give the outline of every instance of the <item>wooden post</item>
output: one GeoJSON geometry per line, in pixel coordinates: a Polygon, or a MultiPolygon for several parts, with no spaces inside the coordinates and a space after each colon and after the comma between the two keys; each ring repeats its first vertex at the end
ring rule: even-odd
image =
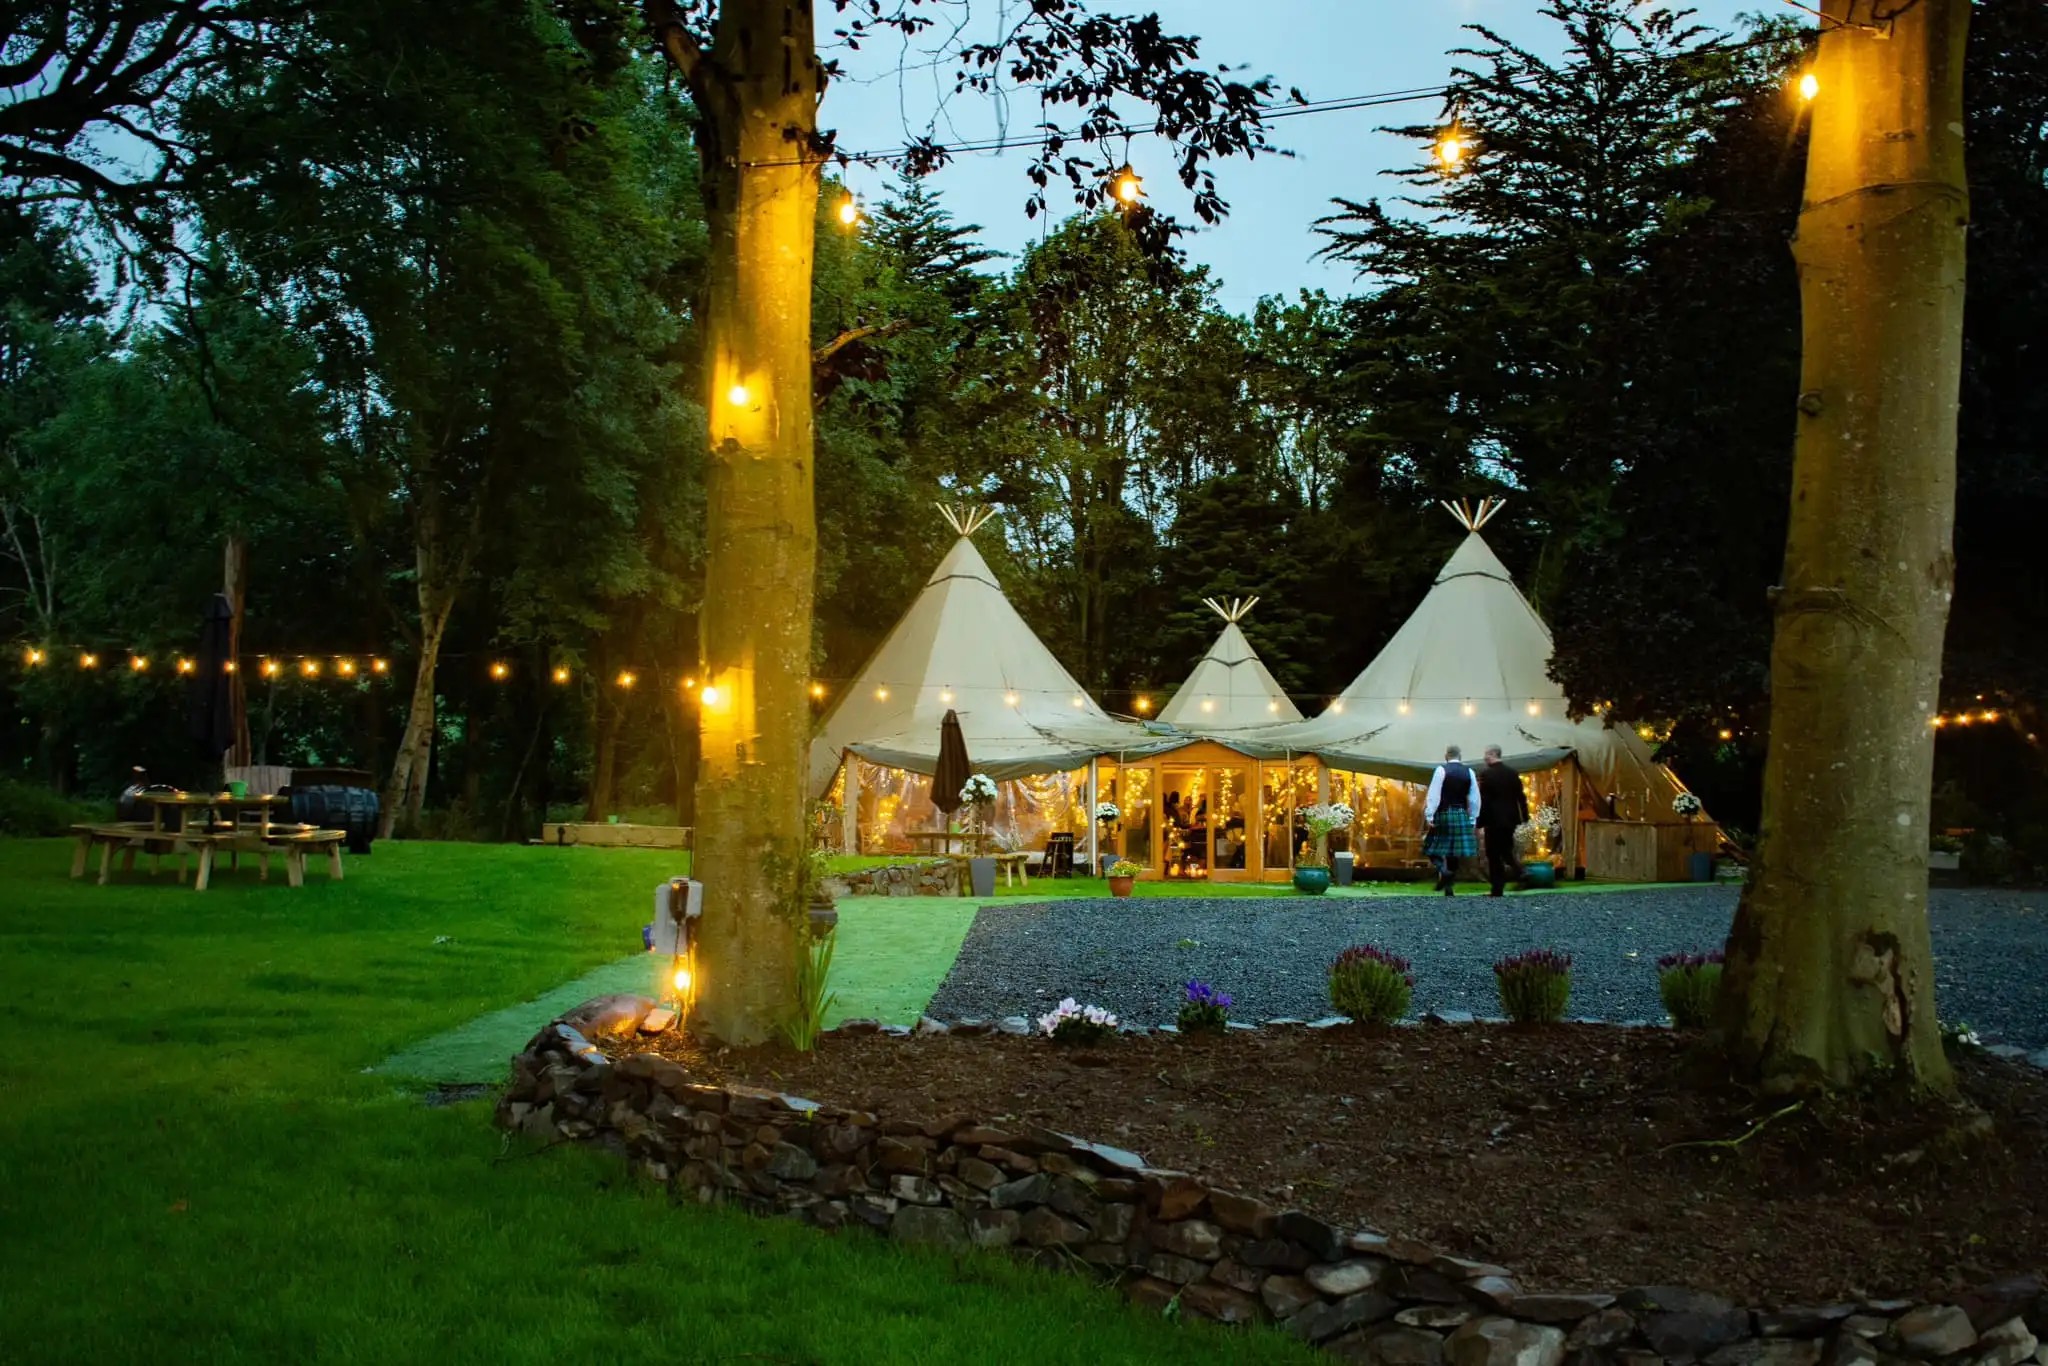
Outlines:
{"type": "Polygon", "coordinates": [[[1561,799],[1561,845],[1565,860],[1562,876],[1567,880],[1575,878],[1579,864],[1580,830],[1579,815],[1580,795],[1579,788],[1580,778],[1578,760],[1574,757],[1566,759],[1561,799]]]}
{"type": "Polygon", "coordinates": [[[1099,759],[1091,757],[1087,770],[1086,789],[1086,812],[1088,820],[1087,844],[1089,875],[1096,876],[1100,873],[1099,838],[1100,822],[1095,819],[1099,799],[1098,795],[1099,759]]]}
{"type": "Polygon", "coordinates": [[[842,847],[846,855],[860,855],[859,819],[860,789],[860,759],[850,751],[842,751],[842,813],[841,817],[842,847]]]}

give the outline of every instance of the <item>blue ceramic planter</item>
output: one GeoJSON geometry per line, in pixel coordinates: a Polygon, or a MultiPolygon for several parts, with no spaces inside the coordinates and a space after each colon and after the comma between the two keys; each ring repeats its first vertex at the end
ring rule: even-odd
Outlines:
{"type": "Polygon", "coordinates": [[[1293,885],[1298,892],[1307,895],[1323,895],[1331,884],[1331,871],[1325,867],[1297,867],[1293,874],[1293,885]]]}
{"type": "Polygon", "coordinates": [[[1522,870],[1522,881],[1525,886],[1532,889],[1546,889],[1554,887],[1556,883],[1556,868],[1554,864],[1542,861],[1525,864],[1522,870]]]}

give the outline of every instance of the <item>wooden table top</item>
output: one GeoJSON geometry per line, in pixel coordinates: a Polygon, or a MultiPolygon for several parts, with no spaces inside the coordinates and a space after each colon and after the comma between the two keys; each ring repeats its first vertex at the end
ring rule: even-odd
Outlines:
{"type": "Polygon", "coordinates": [[[135,794],[134,800],[152,805],[172,807],[199,806],[249,806],[288,805],[290,798],[279,795],[249,796],[236,797],[226,793],[211,794],[180,792],[170,793],[153,793],[144,792],[135,794]]]}

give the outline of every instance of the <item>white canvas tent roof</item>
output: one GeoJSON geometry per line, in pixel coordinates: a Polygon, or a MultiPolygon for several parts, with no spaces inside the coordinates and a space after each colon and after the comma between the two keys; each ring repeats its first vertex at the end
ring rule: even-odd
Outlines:
{"type": "Polygon", "coordinates": [[[1683,787],[1652,755],[1633,727],[1597,717],[1571,718],[1565,693],[1548,673],[1554,638],[1479,533],[1500,503],[1482,501],[1477,508],[1451,508],[1469,532],[1420,604],[1375,658],[1323,713],[1297,724],[1263,729],[1255,737],[1261,748],[1316,755],[1333,768],[1425,783],[1449,744],[1456,744],[1475,762],[1487,744],[1500,744],[1506,761],[1520,772],[1547,768],[1574,754],[1597,792],[1638,794],[1644,818],[1671,821],[1670,800],[1683,787]]]}
{"type": "Polygon", "coordinates": [[[1199,734],[1240,730],[1302,720],[1300,713],[1264,665],[1238,625],[1259,598],[1233,600],[1228,606],[1212,598],[1203,601],[1224,620],[1224,628],[1177,692],[1159,714],[1159,720],[1199,734]]]}
{"type": "Polygon", "coordinates": [[[917,597],[824,718],[811,749],[811,790],[822,797],[847,751],[880,765],[928,774],[936,767],[941,724],[947,709],[957,713],[973,768],[998,780],[1073,770],[1097,755],[1153,752],[1163,743],[1138,725],[1113,719],[1095,703],[1020,617],[969,537],[987,518],[986,510],[943,510],[960,535],[917,597]]]}

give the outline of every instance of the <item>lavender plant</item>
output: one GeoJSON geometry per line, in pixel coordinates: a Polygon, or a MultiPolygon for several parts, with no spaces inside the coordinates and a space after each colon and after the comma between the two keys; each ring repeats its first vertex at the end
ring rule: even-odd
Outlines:
{"type": "Polygon", "coordinates": [[[1232,997],[1199,980],[1193,980],[1185,983],[1185,997],[1177,1016],[1177,1027],[1184,1033],[1210,1032],[1223,1033],[1227,1026],[1227,1013],[1233,1002],[1232,997]]]}
{"type": "Polygon", "coordinates": [[[1494,967],[1502,1007],[1509,1020],[1523,1024],[1555,1023],[1563,1018],[1570,994],[1572,961],[1570,955],[1551,949],[1537,949],[1511,955],[1498,961],[1494,967]]]}
{"type": "Polygon", "coordinates": [[[1329,986],[1331,1001],[1337,1012],[1359,1023],[1392,1024],[1408,1012],[1415,978],[1408,960],[1371,944],[1349,947],[1340,954],[1330,969],[1329,986]]]}
{"type": "Polygon", "coordinates": [[[1686,1029],[1704,1028],[1713,1021],[1725,961],[1722,952],[1678,953],[1665,955],[1657,960],[1660,997],[1675,1027],[1686,1029]]]}

